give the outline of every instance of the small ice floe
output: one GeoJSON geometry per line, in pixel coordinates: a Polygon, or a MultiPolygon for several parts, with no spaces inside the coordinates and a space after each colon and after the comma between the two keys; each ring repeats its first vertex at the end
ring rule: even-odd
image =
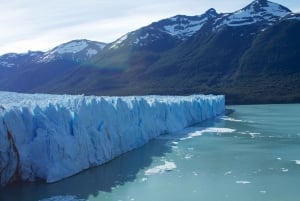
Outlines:
{"type": "Polygon", "coordinates": [[[198,173],[194,171],[193,174],[194,176],[198,176],[198,173]]]}
{"type": "Polygon", "coordinates": [[[262,194],[266,194],[268,192],[266,190],[265,190],[258,191],[262,194]]]}
{"type": "Polygon", "coordinates": [[[141,182],[146,182],[148,179],[145,177],[144,176],[141,180],[141,182]]]}
{"type": "Polygon", "coordinates": [[[237,132],[243,135],[250,135],[251,137],[252,138],[257,137],[255,136],[262,134],[258,132],[244,131],[240,131],[242,132],[237,132]]]}
{"type": "Polygon", "coordinates": [[[236,119],[225,116],[223,117],[219,118],[226,121],[239,122],[243,122],[243,120],[236,119]]]}
{"type": "Polygon", "coordinates": [[[255,135],[260,135],[262,133],[254,132],[250,132],[248,134],[253,138],[257,136],[255,135]]]}
{"type": "Polygon", "coordinates": [[[255,123],[252,121],[242,120],[233,118],[226,116],[219,118],[226,121],[237,122],[251,123],[255,123]]]}
{"type": "Polygon", "coordinates": [[[87,200],[77,198],[76,196],[71,195],[67,195],[65,196],[55,196],[48,198],[46,198],[38,201],[85,201],[87,200]]]}
{"type": "Polygon", "coordinates": [[[187,137],[180,138],[180,140],[184,140],[194,138],[192,137],[202,136],[203,135],[203,131],[195,131],[190,133],[189,133],[187,137]]]}
{"type": "Polygon", "coordinates": [[[250,184],[252,182],[248,181],[246,181],[240,180],[242,181],[237,181],[234,183],[241,184],[250,184]]]}
{"type": "Polygon", "coordinates": [[[180,140],[184,140],[193,138],[194,137],[201,136],[205,133],[215,133],[220,134],[227,133],[231,133],[237,130],[229,128],[227,128],[210,127],[209,127],[208,128],[204,128],[201,130],[194,131],[187,134],[187,137],[180,138],[180,140]]]}
{"type": "Polygon", "coordinates": [[[280,157],[275,158],[278,160],[282,160],[282,158],[280,157]]]}
{"type": "Polygon", "coordinates": [[[164,161],[165,164],[164,165],[160,165],[152,168],[145,171],[145,175],[161,174],[167,171],[170,171],[176,168],[176,164],[173,162],[168,161],[164,161]]]}
{"type": "Polygon", "coordinates": [[[192,155],[190,154],[186,154],[184,158],[188,160],[192,158],[192,155]]]}
{"type": "Polygon", "coordinates": [[[281,168],[281,171],[284,172],[288,172],[288,169],[284,168],[281,168]]]}
{"type": "Polygon", "coordinates": [[[292,160],[298,165],[300,165],[300,160],[292,160]]]}
{"type": "Polygon", "coordinates": [[[223,174],[225,175],[231,175],[232,173],[232,171],[228,171],[223,174]]]}

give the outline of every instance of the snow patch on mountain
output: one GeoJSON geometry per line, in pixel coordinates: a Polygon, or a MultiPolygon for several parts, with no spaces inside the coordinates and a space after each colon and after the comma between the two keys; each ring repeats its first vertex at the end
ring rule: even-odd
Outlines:
{"type": "Polygon", "coordinates": [[[203,25],[207,23],[210,19],[214,19],[221,15],[217,13],[216,10],[211,8],[211,9],[207,10],[204,14],[197,16],[184,16],[178,15],[162,21],[165,21],[167,25],[163,26],[162,30],[166,33],[170,34],[170,35],[182,40],[186,40],[188,38],[192,36],[203,27],[203,25]],[[166,21],[168,20],[169,22],[166,21]]]}
{"type": "Polygon", "coordinates": [[[98,43],[97,41],[96,45],[102,50],[106,45],[105,43],[100,43],[102,42],[98,43]]]}
{"type": "Polygon", "coordinates": [[[99,52],[96,50],[91,48],[90,47],[87,51],[86,55],[89,57],[91,57],[97,54],[99,52]]]}
{"type": "Polygon", "coordinates": [[[290,13],[290,14],[284,17],[283,20],[300,20],[300,13],[290,13]]]}
{"type": "Polygon", "coordinates": [[[90,167],[102,164],[118,156],[123,153],[143,145],[150,140],[163,133],[171,133],[181,130],[188,126],[215,116],[224,112],[225,104],[224,96],[203,95],[183,96],[169,96],[95,97],[63,95],[28,94],[0,92],[0,184],[4,185],[17,179],[27,181],[44,180],[48,182],[54,182],[75,174],[90,167]]]}
{"type": "Polygon", "coordinates": [[[199,30],[201,29],[204,24],[207,20],[207,18],[205,18],[198,21],[193,21],[187,20],[180,23],[169,25],[164,26],[163,28],[165,32],[173,36],[175,36],[181,39],[185,39],[192,36],[193,35],[199,30]]]}
{"type": "Polygon", "coordinates": [[[6,61],[0,61],[0,66],[2,67],[11,68],[15,66],[15,64],[14,63],[10,63],[6,61]]]}
{"type": "Polygon", "coordinates": [[[77,53],[83,50],[87,47],[88,47],[88,45],[86,41],[82,40],[83,41],[75,41],[65,44],[59,46],[52,51],[51,52],[51,53],[55,53],[56,52],[60,54],[71,53],[77,53]]]}
{"type": "Polygon", "coordinates": [[[110,49],[118,48],[122,46],[123,41],[124,41],[128,38],[128,34],[126,34],[114,42],[112,44],[110,47],[110,49]]]}

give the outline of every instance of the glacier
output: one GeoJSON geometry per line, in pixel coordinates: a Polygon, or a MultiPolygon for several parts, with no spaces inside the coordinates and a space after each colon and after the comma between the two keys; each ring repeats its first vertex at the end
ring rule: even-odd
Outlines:
{"type": "Polygon", "coordinates": [[[34,181],[41,180],[51,183],[73,175],[85,169],[105,163],[121,154],[143,145],[152,139],[162,134],[179,131],[191,125],[216,116],[223,113],[225,108],[225,96],[219,95],[161,96],[103,97],[76,95],[25,94],[10,92],[0,92],[0,181],[2,186],[17,180],[26,181],[34,181]]]}

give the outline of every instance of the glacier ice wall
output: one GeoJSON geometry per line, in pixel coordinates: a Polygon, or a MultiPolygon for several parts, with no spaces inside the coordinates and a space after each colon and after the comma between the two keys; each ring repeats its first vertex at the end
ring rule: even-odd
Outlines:
{"type": "Polygon", "coordinates": [[[163,133],[171,133],[182,129],[190,125],[223,113],[225,106],[224,96],[203,95],[183,96],[156,96],[124,97],[88,97],[80,95],[75,96],[67,95],[23,94],[7,92],[0,92],[0,178],[1,186],[16,180],[30,181],[43,180],[50,182],[54,182],[72,175],[90,167],[102,164],[125,152],[143,145],[151,139],[163,133]]]}

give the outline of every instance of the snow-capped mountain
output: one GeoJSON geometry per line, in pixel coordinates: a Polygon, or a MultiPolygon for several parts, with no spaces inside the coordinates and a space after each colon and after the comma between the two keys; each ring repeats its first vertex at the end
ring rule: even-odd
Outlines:
{"type": "Polygon", "coordinates": [[[215,23],[214,24],[214,28],[218,30],[223,27],[226,26],[242,26],[255,24],[259,24],[265,26],[269,26],[274,24],[281,20],[284,16],[288,15],[292,12],[289,9],[279,4],[275,3],[265,0],[255,0],[250,4],[242,9],[237,11],[230,14],[226,14],[221,18],[217,19],[215,23]]]}
{"type": "MultiPolygon", "coordinates": [[[[202,30],[205,26],[209,26],[213,31],[219,31],[227,26],[232,27],[252,25],[258,25],[262,27],[267,27],[275,24],[284,19],[299,19],[299,15],[291,13],[293,12],[282,5],[265,0],[256,0],[245,7],[232,13],[218,13],[215,9],[211,8],[201,15],[191,16],[179,15],[158,21],[135,31],[128,33],[109,45],[107,46],[111,49],[116,49],[120,47],[132,46],[145,47],[150,46],[157,41],[161,42],[171,38],[173,41],[181,41],[186,40],[193,36],[196,33],[202,30]],[[288,18],[285,16],[291,16],[288,18]]],[[[174,46],[170,45],[168,46],[172,47],[174,46]]]]}
{"type": "Polygon", "coordinates": [[[111,49],[115,49],[119,47],[128,46],[132,46],[145,47],[150,45],[156,42],[166,40],[166,38],[172,39],[175,41],[181,41],[186,40],[192,36],[201,29],[203,25],[221,16],[217,13],[215,9],[211,8],[201,15],[193,16],[178,15],[173,17],[161,20],[153,23],[149,25],[135,31],[129,33],[123,36],[108,46],[111,49]]]}
{"type": "Polygon", "coordinates": [[[47,63],[52,61],[55,60],[67,59],[76,62],[84,62],[90,59],[102,51],[106,44],[101,42],[87,40],[83,39],[84,40],[74,40],[60,45],[44,53],[42,56],[38,57],[36,61],[39,63],[47,63]]]}
{"type": "Polygon", "coordinates": [[[31,62],[36,58],[42,55],[44,53],[39,51],[33,52],[29,51],[28,53],[16,54],[18,53],[8,53],[1,56],[0,57],[0,68],[14,68],[23,66],[23,65],[31,62]]]}
{"type": "Polygon", "coordinates": [[[52,62],[57,61],[66,60],[69,62],[73,62],[78,63],[83,62],[83,63],[91,59],[96,55],[102,51],[106,44],[101,42],[93,41],[82,39],[84,40],[74,40],[60,45],[46,52],[36,51],[30,51],[26,53],[16,54],[18,53],[10,53],[0,56],[0,68],[12,68],[25,66],[35,64],[40,64],[52,62]]]}

